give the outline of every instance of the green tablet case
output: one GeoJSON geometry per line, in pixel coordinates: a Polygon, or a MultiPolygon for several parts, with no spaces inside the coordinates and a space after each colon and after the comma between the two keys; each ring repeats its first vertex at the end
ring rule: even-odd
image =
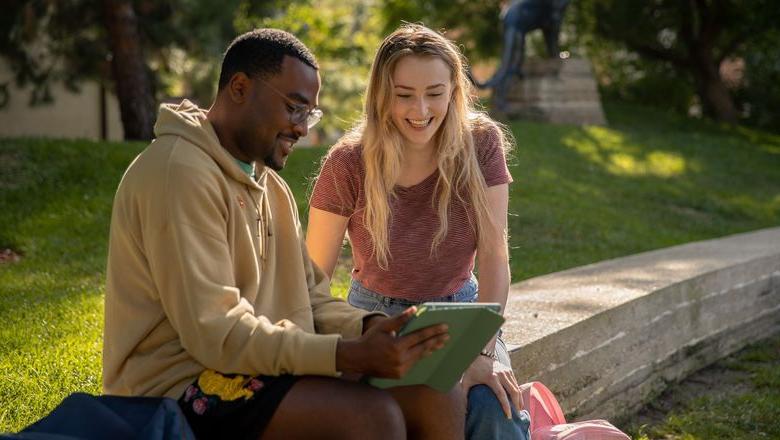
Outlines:
{"type": "Polygon", "coordinates": [[[399,336],[433,325],[444,323],[448,325],[450,338],[443,347],[417,362],[401,379],[369,378],[369,384],[381,388],[424,384],[442,392],[448,392],[460,379],[464,371],[479,354],[490,339],[498,332],[504,320],[500,313],[500,303],[436,303],[432,302],[419,305],[417,313],[399,333],[399,336]]]}

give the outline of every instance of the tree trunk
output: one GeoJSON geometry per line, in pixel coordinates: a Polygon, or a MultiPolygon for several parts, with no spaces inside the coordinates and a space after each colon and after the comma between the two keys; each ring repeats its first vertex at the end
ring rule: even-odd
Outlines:
{"type": "Polygon", "coordinates": [[[155,117],[155,104],[142,52],[137,18],[131,1],[115,0],[103,0],[104,14],[104,24],[107,29],[112,56],[111,63],[124,131],[125,139],[130,140],[150,140],[153,136],[153,128],[155,117]]]}
{"type": "Polygon", "coordinates": [[[699,93],[703,106],[704,113],[719,121],[734,124],[738,124],[738,113],[731,96],[727,88],[719,76],[713,77],[707,77],[703,79],[699,85],[699,93]]]}
{"type": "Polygon", "coordinates": [[[738,112],[731,95],[720,75],[720,70],[712,55],[712,50],[705,47],[696,47],[691,52],[692,71],[697,87],[697,93],[701,101],[704,114],[719,121],[734,124],[738,124],[738,112]]]}

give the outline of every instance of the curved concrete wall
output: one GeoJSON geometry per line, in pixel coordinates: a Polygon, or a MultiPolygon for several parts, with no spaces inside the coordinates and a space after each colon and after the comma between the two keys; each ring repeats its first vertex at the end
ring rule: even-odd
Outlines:
{"type": "Polygon", "coordinates": [[[668,248],[572,269],[528,280],[512,286],[506,311],[505,338],[510,347],[514,370],[519,381],[541,380],[555,393],[567,414],[574,419],[603,418],[618,420],[632,413],[670,384],[753,341],[780,331],[780,227],[668,248]]]}

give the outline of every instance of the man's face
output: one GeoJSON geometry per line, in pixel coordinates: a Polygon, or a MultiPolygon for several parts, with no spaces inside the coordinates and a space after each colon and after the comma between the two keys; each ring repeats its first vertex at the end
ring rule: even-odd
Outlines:
{"type": "Polygon", "coordinates": [[[295,106],[304,105],[311,109],[317,106],[320,86],[320,79],[318,71],[291,56],[284,56],[279,74],[262,79],[256,78],[251,79],[252,84],[238,131],[237,142],[241,151],[253,161],[261,161],[274,170],[281,170],[298,139],[307,135],[308,129],[306,121],[296,124],[291,121],[291,114],[295,106]]]}

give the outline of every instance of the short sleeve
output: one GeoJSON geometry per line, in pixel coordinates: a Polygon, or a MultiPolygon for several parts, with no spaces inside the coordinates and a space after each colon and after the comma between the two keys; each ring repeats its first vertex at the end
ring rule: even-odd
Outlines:
{"type": "Polygon", "coordinates": [[[494,126],[490,126],[487,128],[474,133],[474,140],[479,164],[487,185],[489,187],[512,182],[513,180],[506,163],[506,154],[501,142],[501,138],[498,127],[494,126]]]}
{"type": "Polygon", "coordinates": [[[348,147],[336,147],[329,153],[322,166],[314,187],[310,201],[310,206],[322,210],[346,217],[352,216],[356,206],[360,181],[360,169],[362,165],[360,156],[357,152],[355,147],[348,147]]]}

